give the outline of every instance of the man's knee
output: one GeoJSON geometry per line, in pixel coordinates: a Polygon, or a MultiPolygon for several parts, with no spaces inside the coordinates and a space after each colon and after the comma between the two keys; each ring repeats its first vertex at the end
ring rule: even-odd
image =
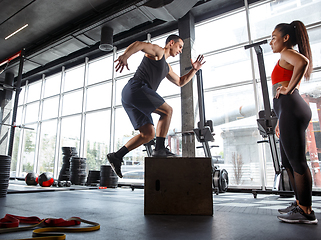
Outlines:
{"type": "Polygon", "coordinates": [[[169,107],[169,116],[172,116],[173,112],[173,109],[170,105],[169,107]]]}
{"type": "Polygon", "coordinates": [[[164,114],[168,116],[172,116],[173,112],[173,108],[167,104],[166,109],[165,107],[164,111],[165,109],[164,114]]]}
{"type": "Polygon", "coordinates": [[[144,142],[146,143],[150,141],[155,138],[155,131],[147,133],[141,133],[141,134],[145,141],[144,142]]]}
{"type": "Polygon", "coordinates": [[[155,130],[153,125],[151,124],[149,125],[147,125],[140,129],[140,133],[141,137],[143,137],[147,143],[148,142],[152,140],[153,138],[154,140],[155,134],[155,130]]]}
{"type": "Polygon", "coordinates": [[[173,108],[166,103],[164,103],[164,104],[155,110],[154,112],[160,115],[170,116],[171,117],[173,113],[173,108]]]}

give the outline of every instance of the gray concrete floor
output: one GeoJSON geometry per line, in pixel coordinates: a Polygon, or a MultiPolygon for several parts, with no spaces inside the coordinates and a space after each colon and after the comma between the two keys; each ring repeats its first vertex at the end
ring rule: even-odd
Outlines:
{"type": "MultiPolygon", "coordinates": [[[[11,182],[9,192],[5,198],[0,198],[0,218],[4,217],[6,213],[23,216],[37,216],[41,218],[62,218],[67,219],[74,216],[99,223],[101,227],[98,231],[83,233],[66,233],[66,240],[97,239],[130,240],[173,239],[196,240],[219,239],[299,239],[321,239],[321,221],[318,225],[289,224],[280,222],[277,218],[277,209],[286,206],[294,198],[280,198],[275,195],[269,195],[259,194],[256,199],[249,193],[225,193],[214,196],[214,216],[208,216],[144,215],[144,189],[137,189],[133,191],[129,188],[103,189],[91,189],[84,187],[76,187],[45,192],[39,191],[46,189],[39,187],[32,187],[22,186],[11,182]]],[[[7,239],[28,238],[32,236],[32,231],[0,234],[0,239],[7,239]]],[[[321,220],[321,196],[313,196],[313,207],[319,220],[321,220]]]]}

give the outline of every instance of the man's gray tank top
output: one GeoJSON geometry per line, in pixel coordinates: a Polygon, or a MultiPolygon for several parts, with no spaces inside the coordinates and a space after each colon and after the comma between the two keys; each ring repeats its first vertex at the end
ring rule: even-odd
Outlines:
{"type": "Polygon", "coordinates": [[[146,83],[152,90],[156,91],[159,85],[164,78],[165,78],[169,71],[169,67],[166,61],[164,56],[159,60],[153,60],[145,56],[144,57],[141,63],[137,69],[135,74],[132,79],[132,80],[137,81],[142,81],[146,83]]]}

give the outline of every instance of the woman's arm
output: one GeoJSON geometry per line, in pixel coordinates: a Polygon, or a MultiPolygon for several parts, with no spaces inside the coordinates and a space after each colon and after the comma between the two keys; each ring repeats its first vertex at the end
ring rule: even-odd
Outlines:
{"type": "Polygon", "coordinates": [[[283,51],[281,54],[281,61],[285,61],[285,63],[293,66],[293,73],[290,81],[287,87],[281,86],[277,88],[276,98],[278,98],[280,94],[286,95],[292,93],[294,89],[295,89],[302,79],[308,67],[309,61],[306,57],[299,53],[291,49],[290,49],[283,51]]]}

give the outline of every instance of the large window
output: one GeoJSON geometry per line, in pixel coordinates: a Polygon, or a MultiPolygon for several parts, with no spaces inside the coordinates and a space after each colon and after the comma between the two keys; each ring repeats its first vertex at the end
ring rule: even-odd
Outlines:
{"type": "Polygon", "coordinates": [[[41,131],[39,145],[38,166],[39,167],[38,172],[54,172],[54,166],[55,154],[56,146],[57,120],[50,120],[52,121],[48,121],[42,122],[41,127],[41,131]]]}
{"type": "Polygon", "coordinates": [[[91,112],[86,114],[85,127],[85,144],[84,148],[85,152],[84,156],[86,156],[88,169],[93,170],[100,170],[100,166],[106,164],[106,156],[110,151],[110,129],[111,111],[109,108],[108,110],[91,112]]]}
{"type": "MultiPolygon", "coordinates": [[[[289,23],[295,20],[301,20],[307,27],[311,45],[313,58],[314,73],[310,81],[302,81],[300,88],[300,94],[309,104],[312,111],[312,119],[309,127],[307,130],[306,139],[307,143],[306,154],[308,160],[308,164],[311,169],[314,187],[321,187],[321,182],[316,182],[315,179],[320,179],[320,173],[319,168],[320,156],[316,158],[314,157],[320,155],[318,154],[320,143],[318,132],[320,128],[320,124],[318,116],[318,112],[316,106],[319,100],[320,90],[320,75],[318,75],[317,70],[320,66],[320,34],[321,26],[320,22],[321,16],[320,12],[315,10],[321,8],[321,1],[307,1],[290,0],[286,1],[270,1],[251,7],[249,13],[252,37],[253,40],[257,39],[270,38],[272,32],[277,24],[284,22],[289,23]]],[[[272,71],[279,58],[279,54],[273,54],[269,45],[262,46],[264,53],[264,59],[267,76],[269,80],[272,71]]],[[[265,172],[268,186],[272,186],[274,175],[272,160],[268,147],[265,150],[266,156],[264,159],[266,164],[265,172]]],[[[261,100],[259,104],[260,109],[263,109],[262,102],[261,100]]],[[[260,86],[258,84],[258,94],[262,93],[261,92],[260,86]]],[[[270,100],[272,100],[271,92],[270,94],[270,100]]],[[[257,71],[255,76],[258,76],[257,71]]]]}
{"type": "MultiPolygon", "coordinates": [[[[206,117],[214,122],[215,142],[211,145],[216,145],[211,150],[212,155],[220,162],[220,167],[228,170],[229,174],[230,185],[253,186],[262,186],[273,187],[274,171],[270,151],[267,143],[256,144],[262,138],[258,133],[256,120],[258,111],[263,109],[259,76],[256,55],[253,53],[253,70],[249,50],[244,50],[244,45],[248,44],[250,40],[257,41],[269,38],[276,24],[283,22],[290,22],[298,19],[305,23],[308,29],[313,55],[313,64],[316,69],[320,66],[320,12],[312,9],[320,8],[321,1],[264,1],[249,7],[249,30],[251,34],[249,39],[247,34],[245,9],[221,16],[200,24],[196,28],[196,51],[205,55],[207,63],[203,66],[203,74],[205,98],[206,117]],[[311,14],[302,14],[306,12],[311,14]]],[[[300,92],[310,104],[313,115],[310,128],[306,133],[317,133],[320,128],[317,112],[317,108],[318,97],[320,91],[319,78],[314,74],[310,82],[302,82],[300,92]]],[[[270,46],[267,44],[262,46],[264,54],[265,66],[268,79],[276,62],[279,58],[278,54],[272,54],[270,46]]],[[[312,138],[315,147],[309,146],[312,140],[307,138],[307,157],[313,173],[317,172],[318,163],[314,164],[310,159],[313,155],[313,148],[317,154],[318,138],[318,133],[312,138]]],[[[197,150],[197,155],[204,155],[202,148],[197,150]]],[[[271,87],[270,80],[268,84],[271,87]]]]}

